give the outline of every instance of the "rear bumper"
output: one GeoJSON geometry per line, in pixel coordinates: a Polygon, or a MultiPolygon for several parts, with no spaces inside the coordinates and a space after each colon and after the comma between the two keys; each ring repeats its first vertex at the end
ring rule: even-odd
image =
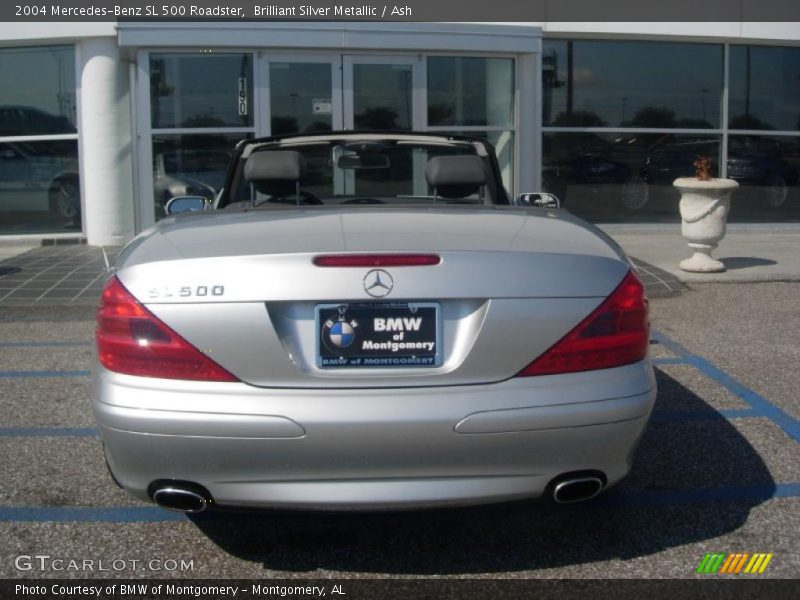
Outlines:
{"type": "Polygon", "coordinates": [[[539,496],[554,478],[569,471],[596,470],[605,473],[610,486],[629,471],[633,451],[648,419],[656,394],[651,365],[646,361],[614,369],[561,376],[518,378],[496,384],[418,388],[321,390],[315,389],[265,389],[237,383],[201,383],[129,377],[99,369],[94,377],[93,406],[112,471],[126,490],[146,500],[148,486],[156,479],[174,479],[194,482],[206,487],[219,505],[341,509],[469,504],[539,496]]]}

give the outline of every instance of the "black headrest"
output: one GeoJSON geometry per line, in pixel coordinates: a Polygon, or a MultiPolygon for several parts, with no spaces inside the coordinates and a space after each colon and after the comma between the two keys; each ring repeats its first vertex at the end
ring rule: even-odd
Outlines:
{"type": "Polygon", "coordinates": [[[428,182],[435,190],[436,196],[451,199],[462,199],[477,193],[482,185],[487,184],[486,168],[483,160],[476,155],[437,156],[429,160],[426,169],[426,177],[428,182]]]}
{"type": "Polygon", "coordinates": [[[244,174],[245,179],[253,183],[269,183],[288,182],[295,183],[301,180],[305,171],[305,159],[301,154],[295,151],[262,151],[251,154],[245,163],[244,174]]]}
{"type": "Polygon", "coordinates": [[[428,184],[435,188],[446,187],[469,187],[476,188],[487,183],[484,161],[476,155],[455,155],[453,156],[440,156],[432,158],[428,161],[425,173],[428,184]]]}

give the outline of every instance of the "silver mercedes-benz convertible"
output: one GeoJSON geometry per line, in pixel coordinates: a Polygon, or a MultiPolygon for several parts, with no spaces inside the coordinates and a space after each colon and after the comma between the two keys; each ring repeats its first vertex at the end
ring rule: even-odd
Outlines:
{"type": "Polygon", "coordinates": [[[648,354],[649,322],[643,287],[620,248],[596,228],[551,205],[546,194],[508,198],[492,147],[483,140],[439,134],[345,132],[246,140],[236,146],[223,189],[211,206],[202,198],[174,198],[167,207],[171,215],[131,241],[121,253],[104,289],[97,317],[93,404],[112,477],[130,493],[168,508],[196,512],[212,506],[335,509],[400,508],[486,503],[547,495],[559,502],[584,501],[624,477],[655,400],[655,382],[648,354]]]}

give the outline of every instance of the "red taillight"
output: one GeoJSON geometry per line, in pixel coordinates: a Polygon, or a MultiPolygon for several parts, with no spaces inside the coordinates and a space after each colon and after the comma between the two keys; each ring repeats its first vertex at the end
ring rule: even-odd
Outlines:
{"type": "Polygon", "coordinates": [[[649,336],[648,304],[642,282],[631,270],[613,293],[592,313],[563,338],[519,373],[518,376],[533,376],[575,372],[611,368],[640,361],[647,355],[649,336]]]}
{"type": "Polygon", "coordinates": [[[132,375],[161,378],[208,381],[232,382],[239,380],[194,347],[163,323],[133,297],[115,276],[105,284],[98,310],[95,334],[99,361],[108,370],[132,375]]]}
{"type": "Polygon", "coordinates": [[[322,267],[380,267],[423,266],[438,265],[441,261],[440,256],[435,254],[344,254],[342,255],[321,255],[313,258],[313,264],[322,267]]]}

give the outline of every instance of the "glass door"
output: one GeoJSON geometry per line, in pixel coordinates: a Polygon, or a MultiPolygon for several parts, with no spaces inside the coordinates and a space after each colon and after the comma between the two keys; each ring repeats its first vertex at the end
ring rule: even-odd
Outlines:
{"type": "Polygon", "coordinates": [[[265,62],[262,73],[263,88],[268,95],[259,129],[274,136],[297,133],[309,133],[343,129],[342,116],[340,57],[328,55],[301,55],[288,56],[270,55],[265,62]]]}
{"type": "Polygon", "coordinates": [[[412,56],[369,56],[347,55],[343,57],[343,92],[344,128],[358,130],[403,131],[420,130],[424,128],[424,110],[418,109],[425,104],[422,76],[422,62],[420,58],[412,56]]]}

